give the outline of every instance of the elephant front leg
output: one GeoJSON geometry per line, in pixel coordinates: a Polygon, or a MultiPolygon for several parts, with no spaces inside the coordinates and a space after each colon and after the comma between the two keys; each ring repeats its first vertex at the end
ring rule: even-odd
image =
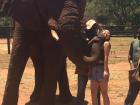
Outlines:
{"type": "Polygon", "coordinates": [[[32,61],[34,66],[35,72],[35,84],[34,89],[30,97],[30,101],[27,103],[25,104],[28,105],[35,103],[38,103],[39,102],[41,89],[42,83],[43,78],[42,77],[43,73],[42,72],[43,67],[42,56],[40,53],[40,46],[36,45],[31,49],[31,55],[30,53],[32,61]]]}
{"type": "Polygon", "coordinates": [[[36,61],[32,60],[35,68],[35,84],[34,89],[30,97],[30,99],[29,103],[38,103],[40,97],[40,93],[42,84],[42,76],[43,74],[41,68],[42,68],[41,65],[43,65],[38,62],[40,61],[36,61]]]}
{"type": "Polygon", "coordinates": [[[55,96],[57,84],[57,75],[58,73],[53,70],[58,68],[51,67],[49,68],[47,68],[46,72],[42,73],[44,74],[43,78],[43,82],[42,86],[40,99],[39,104],[40,105],[55,105],[55,96]]]}
{"type": "Polygon", "coordinates": [[[47,45],[51,47],[49,47],[44,49],[44,51],[42,51],[44,55],[43,54],[44,58],[44,62],[43,75],[43,81],[41,93],[39,105],[55,105],[55,99],[56,93],[57,81],[59,77],[60,71],[61,73],[62,67],[60,70],[60,67],[62,59],[62,52],[60,47],[56,44],[52,44],[52,45],[49,44],[47,45]]]}

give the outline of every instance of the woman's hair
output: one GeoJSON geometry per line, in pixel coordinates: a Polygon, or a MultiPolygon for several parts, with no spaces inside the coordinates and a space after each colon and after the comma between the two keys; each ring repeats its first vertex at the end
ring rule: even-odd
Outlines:
{"type": "Polygon", "coordinates": [[[110,31],[106,29],[104,29],[101,31],[101,35],[104,37],[105,37],[106,40],[110,40],[110,31]]]}

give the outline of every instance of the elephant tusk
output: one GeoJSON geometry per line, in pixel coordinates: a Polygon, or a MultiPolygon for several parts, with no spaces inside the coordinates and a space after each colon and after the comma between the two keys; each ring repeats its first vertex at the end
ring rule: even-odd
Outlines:
{"type": "Polygon", "coordinates": [[[57,41],[59,40],[59,37],[56,31],[55,30],[51,30],[51,34],[53,38],[57,41]]]}

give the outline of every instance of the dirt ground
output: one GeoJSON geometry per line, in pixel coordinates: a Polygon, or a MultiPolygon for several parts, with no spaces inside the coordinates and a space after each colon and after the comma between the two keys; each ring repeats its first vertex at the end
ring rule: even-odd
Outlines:
{"type": "MultiPolygon", "coordinates": [[[[109,85],[109,95],[111,103],[111,105],[123,105],[125,98],[127,94],[129,82],[128,84],[128,75],[129,65],[127,59],[128,51],[130,43],[132,39],[133,38],[126,38],[120,37],[122,38],[111,38],[112,47],[109,59],[110,76],[109,85]]],[[[19,101],[18,105],[26,105],[24,104],[28,101],[31,94],[33,90],[34,84],[34,69],[31,61],[30,58],[26,67],[22,80],[20,84],[20,88],[19,101]]],[[[0,104],[1,104],[3,96],[4,90],[7,74],[7,70],[9,61],[9,56],[11,56],[7,54],[7,47],[5,43],[5,40],[1,40],[0,38],[0,104]]],[[[70,85],[70,88],[73,96],[76,96],[77,90],[77,75],[74,74],[75,70],[75,66],[68,60],[67,61],[68,73],[70,85]]],[[[90,84],[89,81],[86,90],[86,96],[85,100],[90,104],[87,105],[90,105],[91,101],[90,88],[90,84]]],[[[140,105],[140,94],[139,94],[136,100],[134,105],[140,105]]],[[[57,94],[59,93],[57,90],[57,94]]],[[[71,105],[73,105],[72,103],[71,105]]]]}

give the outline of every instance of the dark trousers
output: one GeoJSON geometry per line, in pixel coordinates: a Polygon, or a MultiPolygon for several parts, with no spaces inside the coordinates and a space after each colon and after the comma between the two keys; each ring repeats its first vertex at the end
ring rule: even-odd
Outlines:
{"type": "Polygon", "coordinates": [[[125,100],[125,104],[123,105],[133,105],[138,94],[140,89],[140,82],[134,82],[136,83],[131,83],[129,84],[129,88],[127,96],[125,100]]]}
{"type": "Polygon", "coordinates": [[[82,105],[84,102],[85,95],[85,91],[88,80],[88,76],[84,75],[78,74],[78,87],[77,98],[76,102],[77,100],[77,104],[82,105]]]}
{"type": "MultiPolygon", "coordinates": [[[[77,97],[76,101],[77,105],[84,105],[85,91],[88,80],[88,76],[86,75],[84,75],[78,74],[78,88],[77,97]]],[[[99,90],[97,95],[98,99],[98,105],[100,105],[100,92],[99,90]]]]}

